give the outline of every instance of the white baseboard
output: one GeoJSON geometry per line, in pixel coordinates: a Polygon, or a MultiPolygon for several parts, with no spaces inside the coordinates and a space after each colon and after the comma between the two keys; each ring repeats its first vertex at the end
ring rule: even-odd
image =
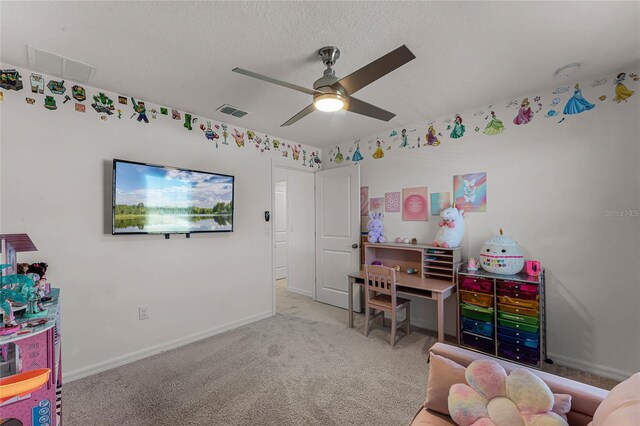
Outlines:
{"type": "MultiPolygon", "coordinates": [[[[572,368],[599,376],[619,381],[624,381],[634,374],[634,373],[606,366],[585,361],[554,353],[548,352],[547,357],[551,359],[556,364],[572,368]]],[[[428,320],[412,318],[411,324],[424,329],[435,331],[437,330],[437,323],[428,320]]],[[[445,328],[445,334],[448,335],[456,336],[456,328],[445,328]]]]}
{"type": "Polygon", "coordinates": [[[271,317],[273,315],[271,311],[268,311],[235,321],[210,329],[199,332],[157,345],[153,346],[128,354],[82,368],[68,372],[63,372],[63,382],[69,382],[79,379],[142,359],[173,349],[237,328],[264,319],[271,317]]]}
{"type": "Polygon", "coordinates": [[[634,374],[633,373],[585,361],[554,353],[547,352],[547,357],[551,359],[555,363],[564,366],[591,373],[595,375],[620,381],[624,381],[634,374]]]}
{"type": "Polygon", "coordinates": [[[287,289],[289,291],[300,294],[305,296],[312,297],[313,295],[314,294],[310,291],[293,287],[288,286],[287,289]]]}

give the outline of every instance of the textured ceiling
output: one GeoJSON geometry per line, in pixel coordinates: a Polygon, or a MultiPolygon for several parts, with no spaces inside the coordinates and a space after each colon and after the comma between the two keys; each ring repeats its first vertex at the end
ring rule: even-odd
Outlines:
{"type": "Polygon", "coordinates": [[[553,76],[555,69],[570,62],[584,63],[575,79],[596,77],[640,60],[640,2],[288,2],[21,2],[2,1],[1,6],[1,61],[27,68],[27,43],[99,67],[89,84],[307,144],[322,146],[449,114],[566,82],[553,76]],[[398,114],[389,124],[347,112],[329,113],[315,112],[287,129],[278,126],[310,103],[310,96],[230,72],[236,65],[309,88],[325,69],[315,52],[324,45],[337,45],[343,54],[335,67],[338,76],[346,75],[404,43],[418,58],[360,91],[356,97],[398,114]],[[225,102],[251,112],[239,120],[219,113],[215,109],[225,102]]]}

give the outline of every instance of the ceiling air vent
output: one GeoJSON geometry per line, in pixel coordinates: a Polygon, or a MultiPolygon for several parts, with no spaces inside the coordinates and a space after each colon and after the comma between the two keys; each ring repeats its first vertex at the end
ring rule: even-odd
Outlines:
{"type": "Polygon", "coordinates": [[[27,46],[29,63],[29,67],[34,70],[42,73],[56,76],[78,82],[88,82],[95,72],[96,68],[88,64],[78,61],[50,52],[31,46],[27,46]]]}
{"type": "Polygon", "coordinates": [[[230,115],[240,118],[248,114],[248,112],[240,110],[237,108],[230,105],[224,104],[217,109],[219,112],[230,115]]]}

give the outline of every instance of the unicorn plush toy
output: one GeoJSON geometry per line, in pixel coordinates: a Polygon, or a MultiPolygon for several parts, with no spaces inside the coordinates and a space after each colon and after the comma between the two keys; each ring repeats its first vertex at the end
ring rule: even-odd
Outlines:
{"type": "Polygon", "coordinates": [[[382,212],[378,212],[371,211],[369,214],[370,219],[367,226],[369,231],[368,236],[368,241],[371,243],[383,243],[386,241],[383,234],[384,232],[384,225],[382,221],[383,216],[382,212]]]}
{"type": "Polygon", "coordinates": [[[464,235],[464,210],[458,210],[455,206],[442,210],[441,214],[442,220],[439,224],[440,227],[433,243],[433,247],[458,247],[464,235]]]}

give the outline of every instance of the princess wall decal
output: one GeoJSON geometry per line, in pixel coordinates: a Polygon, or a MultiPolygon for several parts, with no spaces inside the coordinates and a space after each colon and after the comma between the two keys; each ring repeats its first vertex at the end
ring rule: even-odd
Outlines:
{"type": "Polygon", "coordinates": [[[585,111],[593,109],[596,105],[589,102],[583,98],[581,89],[579,84],[575,84],[574,89],[574,94],[567,102],[564,108],[563,113],[566,115],[579,114],[585,111]]]}
{"type": "Polygon", "coordinates": [[[624,83],[623,83],[626,77],[626,73],[623,72],[618,74],[614,82],[615,86],[615,97],[612,99],[618,103],[625,101],[634,94],[634,91],[628,89],[624,83]]]}
{"type": "Polygon", "coordinates": [[[495,111],[491,111],[491,119],[484,129],[483,133],[487,135],[496,135],[501,134],[504,130],[504,125],[502,121],[496,117],[495,111]]]}
{"type": "Polygon", "coordinates": [[[402,129],[401,134],[401,144],[398,146],[401,148],[406,148],[408,145],[408,140],[407,133],[406,129],[402,129]]]}
{"type": "Polygon", "coordinates": [[[336,146],[336,149],[337,151],[335,155],[335,159],[334,160],[336,164],[340,164],[344,161],[344,157],[340,150],[340,146],[336,146]]]}
{"type": "Polygon", "coordinates": [[[534,114],[530,106],[529,99],[525,97],[520,106],[517,116],[513,119],[513,123],[517,125],[528,124],[532,119],[534,114]]]}
{"type": "Polygon", "coordinates": [[[465,130],[465,126],[466,125],[462,124],[462,119],[460,115],[456,115],[452,131],[450,135],[451,138],[456,139],[461,138],[464,134],[465,130]]]}
{"type": "Polygon", "coordinates": [[[376,149],[372,156],[372,158],[376,159],[380,159],[384,157],[384,152],[382,147],[381,146],[381,141],[377,139],[376,144],[377,148],[376,149]]]}
{"type": "MultiPolygon", "coordinates": [[[[426,120],[418,125],[407,125],[388,132],[371,135],[335,147],[329,154],[329,160],[337,165],[340,161],[335,153],[339,148],[344,154],[344,160],[351,164],[370,159],[382,159],[395,158],[398,148],[412,149],[430,146],[453,144],[457,147],[451,149],[467,148],[467,143],[475,143],[475,133],[483,133],[489,136],[502,134],[512,124],[508,121],[502,121],[499,117],[506,116],[514,125],[508,133],[509,140],[517,137],[524,125],[536,121],[533,127],[570,123],[574,117],[597,106],[589,101],[599,99],[599,113],[603,113],[608,108],[618,108],[617,104],[624,105],[637,105],[639,97],[634,97],[634,83],[640,81],[640,72],[629,69],[625,72],[617,71],[610,75],[594,80],[566,83],[560,87],[509,99],[498,105],[486,105],[481,108],[459,112],[438,119],[426,120]],[[614,86],[614,93],[605,93],[609,90],[614,86]],[[583,90],[586,86],[587,92],[583,97],[583,90]],[[545,118],[536,119],[537,114],[545,118]],[[366,148],[368,155],[363,155],[366,148]],[[364,144],[360,150],[360,142],[364,144]],[[608,101],[614,99],[615,103],[608,101]]],[[[533,130],[530,126],[524,128],[533,130]]]]}
{"type": "Polygon", "coordinates": [[[364,158],[360,152],[359,142],[356,142],[356,147],[355,151],[352,156],[352,161],[356,163],[363,160],[364,158]]]}
{"type": "Polygon", "coordinates": [[[440,145],[440,141],[437,136],[437,133],[433,125],[430,125],[427,132],[426,136],[427,140],[427,145],[432,146],[438,146],[440,145]]]}

